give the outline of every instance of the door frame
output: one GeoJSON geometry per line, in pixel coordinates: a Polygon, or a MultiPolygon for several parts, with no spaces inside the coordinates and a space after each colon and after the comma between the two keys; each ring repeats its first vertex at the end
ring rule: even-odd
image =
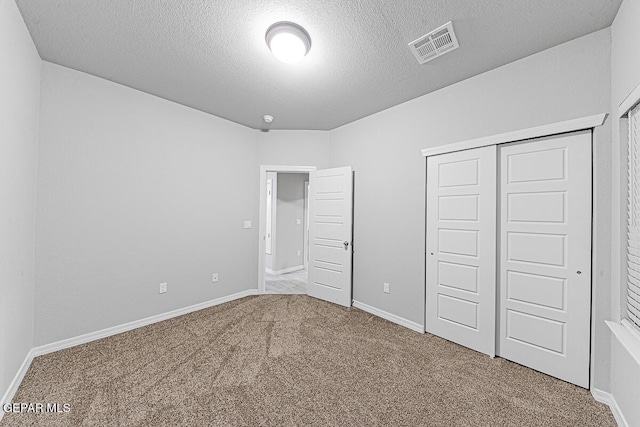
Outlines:
{"type": "Polygon", "coordinates": [[[260,183],[259,188],[259,222],[258,245],[258,285],[257,283],[258,294],[265,294],[265,286],[266,230],[266,190],[267,172],[286,173],[307,173],[318,170],[316,166],[295,166],[273,165],[261,165],[259,179],[260,183]]]}
{"type": "Polygon", "coordinates": [[[267,219],[265,235],[265,254],[269,255],[273,255],[273,233],[273,194],[274,196],[273,187],[274,182],[273,179],[267,179],[266,182],[267,189],[269,189],[269,185],[271,184],[271,192],[270,196],[268,196],[265,209],[266,213],[266,219],[267,219]],[[266,236],[268,231],[272,233],[269,242],[269,246],[267,246],[266,241],[266,236]],[[267,224],[269,220],[272,224],[267,224]],[[266,252],[266,249],[269,249],[269,252],[266,252]],[[271,227],[268,226],[271,225],[271,227]]]}
{"type": "Polygon", "coordinates": [[[305,269],[309,268],[308,267],[309,245],[309,180],[304,182],[304,206],[303,231],[304,235],[303,240],[303,264],[305,269]]]}

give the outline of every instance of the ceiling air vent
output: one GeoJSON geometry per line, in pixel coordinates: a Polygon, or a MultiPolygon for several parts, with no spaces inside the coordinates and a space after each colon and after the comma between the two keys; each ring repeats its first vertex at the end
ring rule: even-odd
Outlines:
{"type": "Polygon", "coordinates": [[[457,39],[453,30],[452,22],[450,21],[444,25],[408,44],[410,49],[420,64],[423,64],[459,47],[457,39]]]}

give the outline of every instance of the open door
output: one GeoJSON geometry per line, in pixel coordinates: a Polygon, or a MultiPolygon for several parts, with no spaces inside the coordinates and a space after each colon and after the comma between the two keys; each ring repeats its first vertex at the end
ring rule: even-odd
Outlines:
{"type": "Polygon", "coordinates": [[[353,180],[351,166],[310,172],[309,207],[309,248],[308,295],[344,306],[350,307],[352,302],[352,237],[353,203],[353,180]]]}

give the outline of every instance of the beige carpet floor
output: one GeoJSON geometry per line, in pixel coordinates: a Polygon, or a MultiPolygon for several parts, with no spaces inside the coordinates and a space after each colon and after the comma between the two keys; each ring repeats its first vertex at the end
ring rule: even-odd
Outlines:
{"type": "Polygon", "coordinates": [[[0,424],[4,426],[120,425],[169,426],[605,426],[616,426],[608,407],[595,402],[588,391],[499,358],[490,358],[434,336],[419,334],[353,308],[347,309],[302,295],[268,295],[246,298],[86,344],[35,358],[13,401],[71,403],[69,414],[7,414],[0,424]]]}

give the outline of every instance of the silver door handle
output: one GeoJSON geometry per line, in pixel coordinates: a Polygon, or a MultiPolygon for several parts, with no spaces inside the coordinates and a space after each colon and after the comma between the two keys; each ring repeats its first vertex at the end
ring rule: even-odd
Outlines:
{"type": "Polygon", "coordinates": [[[343,243],[346,251],[347,250],[348,250],[349,243],[348,241],[344,241],[343,243]]]}

